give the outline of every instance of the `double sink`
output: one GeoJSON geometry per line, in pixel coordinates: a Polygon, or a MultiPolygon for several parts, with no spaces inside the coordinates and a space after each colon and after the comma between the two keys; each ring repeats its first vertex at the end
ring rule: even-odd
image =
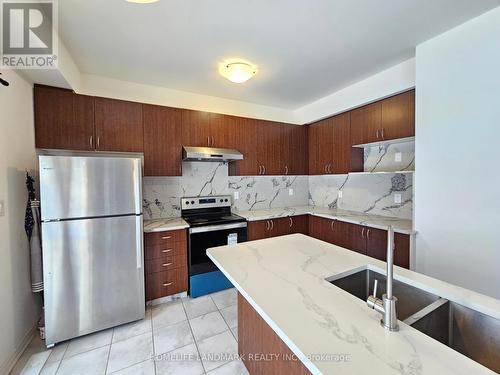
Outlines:
{"type": "MultiPolygon", "coordinates": [[[[397,307],[398,319],[427,335],[475,361],[500,374],[500,320],[489,316],[446,299],[394,279],[393,286],[393,293],[398,298],[397,307]]],[[[364,301],[366,301],[372,290],[376,279],[378,283],[378,287],[384,294],[386,289],[386,276],[369,269],[365,269],[345,276],[341,275],[326,279],[331,283],[364,301]]]]}

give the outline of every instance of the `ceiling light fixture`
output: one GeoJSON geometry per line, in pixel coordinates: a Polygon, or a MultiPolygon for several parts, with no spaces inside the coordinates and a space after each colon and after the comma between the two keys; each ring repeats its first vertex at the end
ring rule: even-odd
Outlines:
{"type": "Polygon", "coordinates": [[[126,0],[126,1],[131,3],[146,4],[153,3],[158,1],[160,0],[126,0]]]}
{"type": "Polygon", "coordinates": [[[229,63],[222,63],[219,69],[219,73],[224,77],[230,81],[234,83],[243,83],[247,81],[254,76],[257,72],[257,68],[248,63],[240,62],[233,62],[229,63]]]}

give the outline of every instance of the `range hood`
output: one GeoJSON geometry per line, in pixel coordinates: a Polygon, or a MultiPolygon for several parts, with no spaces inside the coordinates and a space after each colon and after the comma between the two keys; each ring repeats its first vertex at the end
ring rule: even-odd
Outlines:
{"type": "Polygon", "coordinates": [[[231,149],[227,149],[207,147],[195,147],[183,146],[183,161],[196,161],[227,162],[239,160],[243,160],[243,154],[237,150],[231,149]]]}

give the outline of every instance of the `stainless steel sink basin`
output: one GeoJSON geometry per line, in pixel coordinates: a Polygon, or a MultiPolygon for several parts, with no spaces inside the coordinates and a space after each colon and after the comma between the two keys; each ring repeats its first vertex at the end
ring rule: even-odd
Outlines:
{"type": "Polygon", "coordinates": [[[496,319],[471,309],[445,299],[443,299],[438,302],[430,306],[426,309],[427,313],[419,314],[421,317],[412,318],[408,319],[410,325],[418,330],[496,372],[500,373],[500,319],[496,319]]]}
{"type": "MultiPolygon", "coordinates": [[[[386,292],[386,276],[371,270],[365,269],[346,276],[333,277],[326,280],[364,301],[366,301],[368,297],[373,291],[374,281],[378,279],[378,295],[380,296],[386,292]]],[[[397,307],[398,320],[403,320],[424,308],[440,298],[440,297],[417,288],[396,280],[394,280],[393,287],[393,293],[398,298],[397,307]]]]}

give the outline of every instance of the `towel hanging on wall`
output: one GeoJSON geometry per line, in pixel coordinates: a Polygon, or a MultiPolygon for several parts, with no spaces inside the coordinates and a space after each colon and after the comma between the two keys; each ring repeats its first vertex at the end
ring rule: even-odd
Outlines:
{"type": "Polygon", "coordinates": [[[34,184],[34,179],[26,172],[26,184],[28,191],[28,198],[25,216],[25,230],[28,237],[30,250],[31,282],[31,287],[33,292],[39,292],[43,291],[43,274],[42,251],[41,239],[40,216],[40,202],[36,200],[34,184]]]}

